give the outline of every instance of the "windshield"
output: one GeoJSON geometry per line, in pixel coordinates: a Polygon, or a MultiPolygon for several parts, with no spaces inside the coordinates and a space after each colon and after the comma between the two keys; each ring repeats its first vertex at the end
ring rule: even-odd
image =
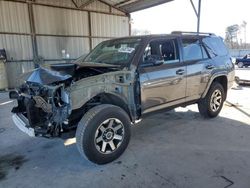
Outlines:
{"type": "Polygon", "coordinates": [[[84,58],[84,57],[78,59],[77,62],[81,63],[82,62],[91,62],[95,63],[108,64],[121,66],[125,66],[130,62],[134,55],[140,43],[141,39],[135,38],[130,38],[126,39],[121,39],[106,41],[101,43],[84,58]]]}

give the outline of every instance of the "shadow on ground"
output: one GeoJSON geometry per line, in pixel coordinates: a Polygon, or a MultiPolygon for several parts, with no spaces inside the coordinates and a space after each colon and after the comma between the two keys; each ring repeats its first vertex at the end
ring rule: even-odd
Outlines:
{"type": "MultiPolygon", "coordinates": [[[[49,140],[45,139],[36,139],[26,138],[18,143],[14,143],[8,148],[1,147],[5,154],[0,156],[0,185],[11,187],[34,187],[32,186],[44,187],[50,185],[54,187],[72,187],[76,186],[85,187],[100,187],[108,187],[114,184],[121,187],[225,187],[231,184],[244,185],[243,180],[247,183],[249,176],[250,160],[249,162],[250,151],[249,142],[250,126],[241,122],[234,121],[230,119],[219,117],[215,119],[209,120],[202,119],[198,113],[189,110],[184,112],[175,112],[173,111],[149,117],[132,129],[133,135],[129,147],[122,157],[110,164],[102,166],[98,166],[91,163],[81,157],[76,149],[75,144],[65,147],[62,140],[58,139],[49,140]]],[[[3,134],[9,134],[6,130],[3,134]]]]}
{"type": "MultiPolygon", "coordinates": [[[[249,187],[250,183],[250,175],[249,171],[250,167],[250,122],[236,121],[234,115],[241,112],[237,109],[240,106],[231,105],[225,106],[220,117],[208,120],[201,117],[197,111],[197,107],[193,106],[186,108],[182,108],[148,117],[140,123],[132,128],[132,134],[131,141],[128,148],[122,156],[117,160],[109,164],[102,166],[95,165],[80,156],[74,144],[68,146],[64,146],[64,141],[60,139],[56,139],[30,138],[21,132],[13,125],[9,112],[14,103],[9,103],[0,107],[0,116],[1,120],[0,131],[0,187],[23,187],[27,188],[60,187],[141,187],[184,187],[189,188],[200,187],[204,188],[225,187],[249,187]]],[[[245,113],[250,113],[244,109],[245,113]]]]}

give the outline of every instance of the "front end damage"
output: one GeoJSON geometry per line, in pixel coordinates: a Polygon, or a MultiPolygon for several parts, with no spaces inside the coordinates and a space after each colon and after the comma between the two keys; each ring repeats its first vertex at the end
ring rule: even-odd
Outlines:
{"type": "Polygon", "coordinates": [[[18,106],[12,109],[13,116],[13,120],[18,127],[24,132],[31,136],[56,137],[62,132],[68,128],[68,118],[71,113],[70,101],[68,93],[63,84],[52,86],[41,85],[36,83],[26,83],[20,87],[17,91],[10,92],[10,98],[14,98],[17,99],[18,106]]]}
{"type": "Polygon", "coordinates": [[[13,120],[17,127],[29,135],[33,136],[54,137],[59,136],[63,129],[67,126],[68,122],[68,117],[71,112],[69,93],[66,88],[72,81],[72,76],[67,74],[62,74],[59,72],[43,68],[38,68],[33,71],[26,74],[22,76],[24,84],[23,84],[15,91],[11,91],[8,96],[12,99],[16,99],[18,105],[12,109],[13,116],[13,120]]]}
{"type": "Polygon", "coordinates": [[[55,67],[56,71],[42,68],[39,68],[32,72],[23,76],[25,83],[15,91],[10,92],[10,99],[16,99],[18,105],[12,109],[13,116],[13,120],[17,127],[30,136],[53,137],[71,137],[76,129],[78,123],[84,114],[92,107],[104,103],[109,103],[123,107],[128,108],[127,112],[135,114],[134,109],[135,109],[133,95],[134,90],[133,82],[134,78],[131,76],[131,71],[122,71],[110,65],[94,64],[85,63],[84,65],[77,66],[72,64],[60,65],[55,67]]]}

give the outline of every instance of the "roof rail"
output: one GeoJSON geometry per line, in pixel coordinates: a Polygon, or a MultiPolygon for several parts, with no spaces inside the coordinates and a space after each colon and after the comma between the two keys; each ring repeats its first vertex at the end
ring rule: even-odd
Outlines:
{"type": "Polygon", "coordinates": [[[206,33],[202,32],[196,33],[198,32],[193,32],[179,31],[174,31],[170,34],[175,34],[188,35],[188,34],[193,35],[200,35],[209,36],[213,36],[216,34],[212,33],[206,33]]]}

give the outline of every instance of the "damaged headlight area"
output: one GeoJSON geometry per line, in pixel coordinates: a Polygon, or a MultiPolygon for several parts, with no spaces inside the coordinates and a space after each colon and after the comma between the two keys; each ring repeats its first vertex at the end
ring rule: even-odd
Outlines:
{"type": "Polygon", "coordinates": [[[67,131],[69,122],[68,118],[71,113],[70,97],[68,92],[63,83],[55,86],[47,85],[43,85],[36,83],[26,83],[20,87],[17,91],[10,92],[10,98],[17,99],[18,106],[13,108],[12,111],[15,115],[25,123],[26,128],[30,129],[30,128],[34,129],[34,136],[53,137],[58,137],[63,132],[67,131]]]}

